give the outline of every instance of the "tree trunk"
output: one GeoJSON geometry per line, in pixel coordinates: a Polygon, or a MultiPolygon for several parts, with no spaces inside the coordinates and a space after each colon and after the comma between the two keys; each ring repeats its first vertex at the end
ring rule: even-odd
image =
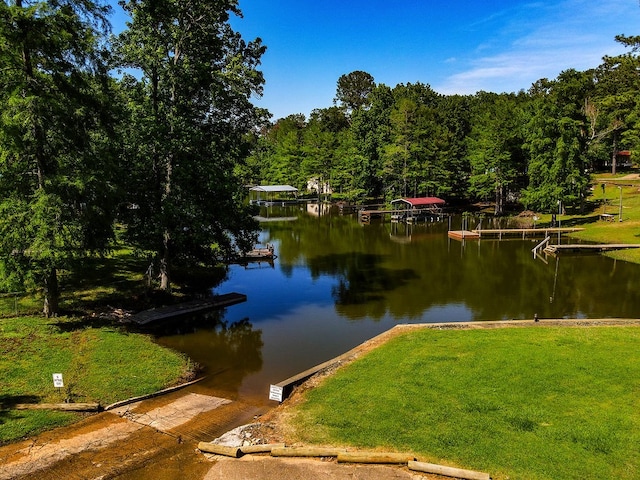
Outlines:
{"type": "Polygon", "coordinates": [[[504,198],[502,185],[498,185],[497,187],[496,185],[495,196],[495,209],[494,213],[497,217],[498,216],[502,215],[503,211],[504,198]]]}
{"type": "Polygon", "coordinates": [[[59,291],[57,275],[57,270],[52,267],[45,280],[44,301],[43,313],[48,318],[57,316],[59,309],[59,291]]]}
{"type": "Polygon", "coordinates": [[[165,230],[163,242],[163,255],[160,261],[160,289],[167,292],[171,292],[170,275],[170,266],[169,268],[170,256],[169,246],[170,236],[168,230],[165,230]]]}
{"type": "Polygon", "coordinates": [[[611,159],[612,163],[612,175],[616,175],[617,163],[617,133],[615,132],[614,131],[613,140],[612,155],[611,159]]]}

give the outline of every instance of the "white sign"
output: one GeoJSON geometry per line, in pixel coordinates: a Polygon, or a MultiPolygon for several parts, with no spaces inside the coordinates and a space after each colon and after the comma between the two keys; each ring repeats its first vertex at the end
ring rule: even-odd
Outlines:
{"type": "Polygon", "coordinates": [[[63,379],[63,375],[60,373],[54,373],[53,375],[53,379],[54,387],[57,388],[63,388],[64,386],[63,379]]]}
{"type": "Polygon", "coordinates": [[[277,402],[282,402],[283,398],[283,387],[282,387],[275,385],[270,385],[269,399],[272,400],[279,401],[277,402]]]}

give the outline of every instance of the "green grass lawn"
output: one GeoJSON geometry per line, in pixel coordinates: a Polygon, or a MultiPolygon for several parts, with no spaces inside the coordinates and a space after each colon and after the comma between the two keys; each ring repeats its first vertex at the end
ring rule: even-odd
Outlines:
{"type": "Polygon", "coordinates": [[[302,405],[296,408],[293,421],[301,441],[319,444],[348,445],[365,449],[382,448],[414,453],[428,461],[487,471],[496,479],[551,480],[574,479],[640,479],[640,327],[592,327],[562,328],[532,327],[478,330],[424,330],[400,336],[343,369],[316,388],[308,391],[302,405]]]}
{"type": "Polygon", "coordinates": [[[52,319],[33,317],[0,319],[0,410],[0,444],[53,427],[70,423],[78,419],[78,414],[55,412],[17,410],[10,408],[17,403],[58,403],[68,399],[75,402],[97,402],[103,405],[159,390],[190,374],[193,367],[190,361],[182,355],[154,344],[149,336],[127,333],[111,327],[90,328],[77,319],[63,317],[52,319]],[[52,373],[63,373],[65,387],[60,390],[53,387],[52,373]]]}
{"type": "MultiPolygon", "coordinates": [[[[593,177],[593,189],[583,212],[569,211],[564,215],[556,216],[563,227],[582,227],[583,231],[567,235],[572,238],[593,243],[613,243],[640,244],[640,180],[627,178],[627,172],[614,176],[607,174],[600,174],[593,177]],[[614,221],[603,221],[600,216],[603,212],[614,215],[614,221]],[[619,215],[622,210],[622,223],[619,215]],[[622,192],[622,202],[619,200],[622,192]],[[601,188],[605,183],[605,190],[601,188]]],[[[640,263],[640,249],[628,249],[608,252],[604,255],[620,260],[628,261],[634,263],[640,263]]],[[[536,226],[541,227],[551,225],[551,213],[538,213],[538,219],[536,226]]],[[[525,219],[523,226],[533,227],[533,219],[525,219]]]]}
{"type": "Polygon", "coordinates": [[[175,302],[204,286],[212,284],[225,273],[218,269],[194,269],[174,271],[175,287],[173,298],[147,292],[144,274],[148,266],[147,258],[129,248],[115,248],[107,255],[80,259],[73,271],[59,272],[61,291],[60,306],[65,316],[47,319],[38,316],[42,309],[41,294],[20,292],[0,294],[0,444],[73,422],[79,418],[80,414],[45,411],[16,410],[11,408],[15,403],[56,403],[68,399],[75,402],[97,402],[104,405],[120,400],[157,391],[193,374],[194,364],[182,355],[154,344],[149,336],[130,333],[93,313],[119,308],[134,311],[151,307],[166,301],[175,302]],[[62,390],[53,388],[52,373],[63,373],[65,386],[62,390]]]}

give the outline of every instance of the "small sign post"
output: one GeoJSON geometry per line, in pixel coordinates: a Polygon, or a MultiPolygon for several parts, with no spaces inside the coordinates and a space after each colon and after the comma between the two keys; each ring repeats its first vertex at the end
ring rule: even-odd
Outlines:
{"type": "Polygon", "coordinates": [[[283,387],[282,387],[275,385],[270,385],[269,399],[272,400],[279,401],[277,402],[282,402],[283,398],[283,387]]]}
{"type": "Polygon", "coordinates": [[[63,388],[64,386],[63,379],[63,375],[60,373],[54,373],[53,375],[53,379],[54,387],[57,388],[63,388]]]}

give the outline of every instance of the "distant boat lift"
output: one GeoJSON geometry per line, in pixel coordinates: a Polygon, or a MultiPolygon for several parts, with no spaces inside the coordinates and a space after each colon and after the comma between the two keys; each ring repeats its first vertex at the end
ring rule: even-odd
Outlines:
{"type": "Polygon", "coordinates": [[[266,205],[282,203],[283,205],[287,203],[297,203],[297,199],[298,189],[289,185],[262,185],[258,186],[254,186],[250,188],[250,192],[256,192],[256,199],[250,199],[250,203],[253,203],[261,205],[266,205]],[[288,198],[284,199],[276,199],[275,194],[282,193],[288,194],[288,198]],[[294,198],[290,198],[292,194],[294,198]]]}

